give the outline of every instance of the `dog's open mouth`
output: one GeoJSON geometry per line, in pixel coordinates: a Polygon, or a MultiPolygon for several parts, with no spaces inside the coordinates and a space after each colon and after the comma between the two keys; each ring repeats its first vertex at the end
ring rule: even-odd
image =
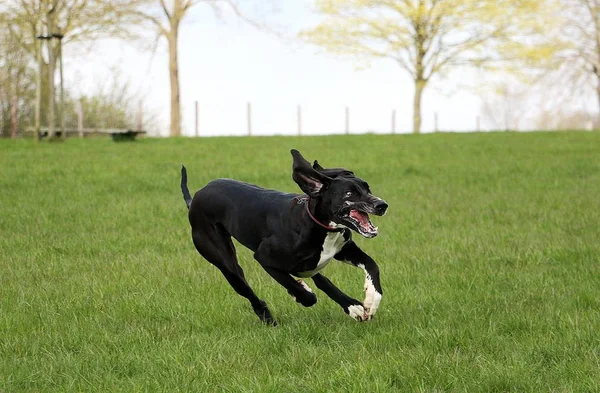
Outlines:
{"type": "Polygon", "coordinates": [[[373,225],[367,213],[353,209],[350,210],[348,215],[349,219],[355,226],[357,230],[361,235],[365,237],[370,238],[374,237],[378,235],[378,228],[373,225]]]}

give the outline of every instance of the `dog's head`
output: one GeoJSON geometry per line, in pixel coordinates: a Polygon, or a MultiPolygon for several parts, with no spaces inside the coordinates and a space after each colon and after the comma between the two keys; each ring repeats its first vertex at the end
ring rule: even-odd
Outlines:
{"type": "Polygon", "coordinates": [[[342,225],[355,231],[367,238],[377,237],[378,229],[370,221],[369,214],[381,216],[386,213],[388,206],[384,200],[372,195],[367,182],[355,176],[353,172],[343,168],[334,168],[326,169],[320,166],[316,160],[312,166],[297,150],[292,149],[291,153],[293,157],[293,171],[292,178],[300,187],[304,193],[315,199],[319,199],[320,211],[327,215],[329,220],[338,225],[342,225]]]}

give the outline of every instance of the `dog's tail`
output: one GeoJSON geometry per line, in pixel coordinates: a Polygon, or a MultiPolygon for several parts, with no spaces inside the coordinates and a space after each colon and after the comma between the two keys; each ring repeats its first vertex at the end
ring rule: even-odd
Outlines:
{"type": "Polygon", "coordinates": [[[187,186],[187,173],[186,169],[182,164],[181,173],[181,188],[183,195],[185,201],[188,209],[189,209],[192,202],[192,198],[190,194],[189,190],[187,186]]]}

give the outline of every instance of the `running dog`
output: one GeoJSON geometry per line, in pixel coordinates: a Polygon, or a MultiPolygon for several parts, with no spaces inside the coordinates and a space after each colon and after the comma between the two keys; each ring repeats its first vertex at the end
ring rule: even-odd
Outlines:
{"type": "Polygon", "coordinates": [[[303,280],[294,278],[311,278],[316,286],[341,306],[346,314],[358,321],[368,321],[375,315],[382,297],[379,268],[375,261],[359,248],[352,239],[352,230],[369,239],[378,235],[378,229],[370,221],[369,214],[383,216],[389,207],[384,200],[372,195],[368,184],[345,168],[322,168],[316,160],[312,166],[297,150],[291,150],[293,160],[292,177],[304,194],[289,194],[230,179],[218,179],[210,182],[192,197],[188,189],[186,168],[182,166],[181,188],[189,213],[193,243],[200,254],[219,269],[236,292],[249,300],[254,311],[264,323],[277,325],[265,301],[261,300],[250,287],[238,262],[232,237],[254,252],[254,257],[269,275],[286,288],[294,300],[307,308],[317,303],[316,295],[303,280]],[[321,273],[333,258],[365,270],[365,300],[361,302],[345,294],[321,273]]]}

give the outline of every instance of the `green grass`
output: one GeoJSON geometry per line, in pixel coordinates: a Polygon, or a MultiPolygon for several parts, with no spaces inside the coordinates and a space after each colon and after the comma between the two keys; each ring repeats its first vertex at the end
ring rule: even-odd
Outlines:
{"type": "MultiPolygon", "coordinates": [[[[443,392],[600,392],[600,133],[515,133],[396,136],[353,136],[140,140],[133,143],[114,143],[108,139],[70,140],[64,144],[34,144],[30,141],[0,140],[0,392],[142,391],[277,392],[443,392]],[[187,213],[179,188],[180,163],[186,163],[192,191],[216,177],[231,177],[271,188],[294,191],[289,150],[292,146],[326,166],[347,166],[369,182],[374,193],[389,201],[389,214],[373,220],[380,229],[379,238],[356,240],[380,265],[384,295],[376,320],[357,324],[321,292],[314,308],[302,308],[252,260],[251,252],[238,245],[239,258],[254,291],[267,302],[281,326],[274,328],[261,325],[247,302],[229,287],[220,273],[197,254],[191,242],[187,213]]],[[[363,272],[334,262],[323,272],[349,294],[362,300],[363,272]]]]}

